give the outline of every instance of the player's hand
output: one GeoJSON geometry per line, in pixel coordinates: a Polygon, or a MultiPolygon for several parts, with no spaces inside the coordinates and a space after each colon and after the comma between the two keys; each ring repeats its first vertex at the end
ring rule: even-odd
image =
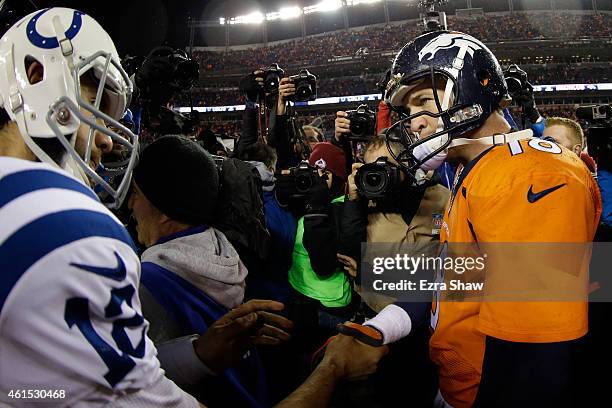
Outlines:
{"type": "Polygon", "coordinates": [[[335,124],[335,130],[334,135],[337,141],[340,141],[341,137],[345,134],[350,133],[350,121],[351,120],[347,119],[348,115],[345,111],[337,111],[336,115],[335,124]]]}
{"type": "Polygon", "coordinates": [[[278,92],[279,95],[277,105],[277,115],[285,115],[285,106],[287,98],[295,94],[296,90],[295,85],[288,77],[285,77],[280,80],[278,92]]]}
{"type": "Polygon", "coordinates": [[[350,336],[339,334],[326,345],[325,354],[320,365],[332,367],[336,380],[347,380],[360,378],[376,372],[378,368],[378,364],[382,357],[386,355],[389,350],[387,346],[383,346],[375,347],[367,345],[350,336]]]}
{"type": "Polygon", "coordinates": [[[355,180],[356,174],[358,170],[364,163],[352,163],[352,171],[348,178],[348,195],[349,201],[358,201],[359,197],[358,191],[355,180]]]}
{"type": "Polygon", "coordinates": [[[292,328],[293,323],[287,319],[271,312],[284,310],[284,305],[278,302],[265,300],[251,300],[229,312],[214,323],[199,339],[194,342],[194,346],[196,353],[202,362],[211,370],[218,373],[238,363],[245,353],[254,345],[276,345],[291,338],[287,331],[292,328]]]}
{"type": "Polygon", "coordinates": [[[356,278],[357,274],[357,262],[353,258],[343,254],[337,253],[337,257],[338,261],[344,265],[344,269],[347,273],[349,275],[354,278],[356,278]]]}

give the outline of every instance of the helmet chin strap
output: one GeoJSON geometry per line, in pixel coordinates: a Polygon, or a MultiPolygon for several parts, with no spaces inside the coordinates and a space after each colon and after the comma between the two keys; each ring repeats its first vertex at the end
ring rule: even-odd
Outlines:
{"type": "Polygon", "coordinates": [[[527,139],[533,137],[533,131],[529,129],[506,134],[501,133],[493,135],[474,139],[466,138],[462,138],[454,139],[448,147],[449,148],[465,145],[486,145],[490,146],[495,145],[503,145],[515,141],[527,139]]]}

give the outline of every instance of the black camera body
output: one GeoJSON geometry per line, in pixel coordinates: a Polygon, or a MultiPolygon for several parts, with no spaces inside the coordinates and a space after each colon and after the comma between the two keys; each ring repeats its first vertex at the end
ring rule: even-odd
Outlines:
{"type": "Polygon", "coordinates": [[[576,109],[576,117],[586,122],[585,131],[589,153],[597,163],[598,166],[609,171],[612,167],[612,105],[595,105],[583,106],[576,109]]]}
{"type": "Polygon", "coordinates": [[[127,59],[126,64],[133,76],[134,91],[130,106],[134,111],[142,108],[141,121],[141,128],[157,135],[175,133],[191,133],[196,122],[198,121],[165,108],[171,98],[188,91],[196,84],[199,78],[199,64],[191,58],[185,51],[165,46],[161,46],[153,49],[146,58],[132,57],[127,59]]]}
{"type": "Polygon", "coordinates": [[[437,11],[435,10],[436,6],[441,6],[448,2],[448,0],[421,0],[416,4],[421,11],[420,16],[424,31],[425,32],[430,32],[448,29],[447,21],[445,12],[437,11]]]}
{"type": "Polygon", "coordinates": [[[284,75],[284,70],[276,63],[274,63],[264,70],[263,77],[264,81],[263,86],[264,91],[266,94],[273,93],[277,92],[281,79],[284,75]]]}
{"type": "Polygon", "coordinates": [[[522,91],[528,85],[527,73],[523,70],[516,64],[511,64],[508,68],[504,73],[504,75],[507,85],[509,94],[512,96],[522,91]]]}
{"type": "Polygon", "coordinates": [[[165,106],[174,94],[190,90],[197,82],[199,78],[199,64],[188,56],[185,51],[165,46],[161,46],[153,49],[143,61],[141,67],[133,67],[135,74],[134,82],[140,99],[159,106],[165,106]]]}
{"type": "Polygon", "coordinates": [[[354,110],[347,111],[348,117],[346,118],[350,120],[350,129],[351,133],[349,137],[350,140],[359,141],[369,141],[372,137],[376,135],[376,113],[372,110],[371,110],[367,104],[363,104],[354,110]]]}
{"type": "Polygon", "coordinates": [[[387,196],[396,188],[400,181],[400,173],[401,171],[399,167],[388,162],[388,157],[382,157],[378,158],[374,163],[365,164],[358,169],[355,177],[355,181],[359,194],[366,199],[374,200],[383,198],[387,196]]]}
{"type": "Polygon", "coordinates": [[[295,189],[296,195],[300,196],[304,196],[308,194],[313,186],[317,183],[319,177],[318,169],[312,166],[306,161],[302,161],[298,166],[290,169],[290,173],[294,180],[295,189]]]}
{"type": "Polygon", "coordinates": [[[287,98],[287,99],[291,101],[298,102],[315,101],[317,97],[316,76],[312,74],[306,69],[302,69],[297,75],[290,76],[289,78],[295,85],[295,94],[287,98]]]}

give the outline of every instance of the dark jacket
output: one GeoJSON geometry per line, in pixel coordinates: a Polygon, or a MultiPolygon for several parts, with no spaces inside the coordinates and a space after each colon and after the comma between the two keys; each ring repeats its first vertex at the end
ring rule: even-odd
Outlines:
{"type": "Polygon", "coordinates": [[[288,211],[281,207],[276,197],[274,186],[274,174],[261,162],[250,162],[258,171],[262,180],[263,190],[264,211],[266,227],[270,234],[270,244],[268,255],[263,261],[261,273],[247,277],[248,281],[247,289],[249,298],[260,298],[271,299],[283,302],[287,299],[290,291],[287,277],[287,273],[291,265],[297,225],[295,217],[288,211]]]}
{"type": "Polygon", "coordinates": [[[233,154],[233,157],[240,158],[245,150],[250,146],[254,144],[258,141],[258,127],[259,111],[257,107],[246,107],[243,113],[242,127],[240,137],[236,143],[233,154]]]}
{"type": "Polygon", "coordinates": [[[291,119],[289,115],[276,115],[276,105],[271,111],[268,124],[268,144],[276,150],[278,158],[277,161],[277,169],[286,169],[297,166],[300,162],[300,160],[295,152],[292,140],[291,119]]]}

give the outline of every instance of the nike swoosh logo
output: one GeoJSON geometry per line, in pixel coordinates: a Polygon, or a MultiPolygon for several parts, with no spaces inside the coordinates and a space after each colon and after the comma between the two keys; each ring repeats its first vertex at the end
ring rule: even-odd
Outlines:
{"type": "Polygon", "coordinates": [[[126,269],[125,264],[123,260],[117,252],[113,252],[117,261],[117,267],[113,268],[102,267],[73,263],[70,264],[70,265],[89,272],[118,281],[124,280],[126,276],[126,269]]]}
{"type": "Polygon", "coordinates": [[[527,194],[527,199],[529,203],[534,203],[549,194],[553,192],[566,185],[566,183],[561,184],[544,190],[539,192],[535,193],[532,191],[533,185],[531,185],[529,190],[527,194]]]}

